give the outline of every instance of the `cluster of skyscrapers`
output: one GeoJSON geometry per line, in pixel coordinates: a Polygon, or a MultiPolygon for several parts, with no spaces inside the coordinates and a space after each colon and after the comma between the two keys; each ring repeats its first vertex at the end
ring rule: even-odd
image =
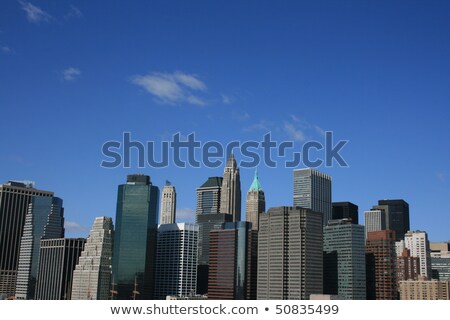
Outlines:
{"type": "Polygon", "coordinates": [[[209,178],[197,188],[197,202],[195,223],[176,223],[176,189],[167,181],[161,192],[146,175],[129,175],[126,182],[118,187],[115,223],[111,217],[96,217],[88,238],[65,239],[63,201],[51,192],[35,189],[32,183],[11,181],[0,186],[0,298],[53,300],[68,299],[275,299],[345,299],[352,300],[375,299],[449,299],[450,263],[450,243],[430,243],[426,231],[410,231],[409,204],[403,200],[381,200],[365,213],[365,226],[358,223],[358,206],[350,202],[332,202],[331,177],[314,169],[299,169],[293,171],[293,206],[265,208],[265,195],[256,172],[245,199],[245,219],[242,220],[240,172],[232,153],[225,167],[223,176],[209,178]]]}

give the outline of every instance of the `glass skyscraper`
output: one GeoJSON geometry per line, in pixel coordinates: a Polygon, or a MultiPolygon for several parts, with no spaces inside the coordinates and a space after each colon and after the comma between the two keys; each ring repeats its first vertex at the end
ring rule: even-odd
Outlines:
{"type": "Polygon", "coordinates": [[[38,270],[40,251],[40,240],[45,239],[60,238],[64,237],[64,224],[62,200],[56,197],[52,197],[34,196],[29,206],[28,212],[26,216],[23,234],[21,240],[16,291],[16,298],[25,300],[34,299],[37,274],[38,270]]]}
{"type": "Polygon", "coordinates": [[[332,219],[332,200],[331,177],[328,175],[311,168],[306,168],[304,169],[300,169],[294,170],[293,204],[300,207],[311,209],[313,211],[323,213],[323,226],[326,226],[328,221],[332,219]]]}
{"type": "Polygon", "coordinates": [[[116,292],[114,299],[152,299],[154,288],[154,270],[156,247],[156,239],[158,215],[159,189],[150,182],[150,177],[145,175],[135,175],[127,176],[127,184],[119,185],[118,190],[116,217],[116,229],[114,237],[113,266],[113,285],[116,292]]]}

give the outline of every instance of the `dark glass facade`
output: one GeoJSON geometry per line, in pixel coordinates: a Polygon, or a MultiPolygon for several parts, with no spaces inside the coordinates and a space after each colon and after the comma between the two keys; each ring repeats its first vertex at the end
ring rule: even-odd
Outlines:
{"type": "Polygon", "coordinates": [[[117,292],[116,299],[151,299],[153,295],[154,285],[154,264],[156,249],[156,239],[158,215],[158,209],[159,189],[151,184],[150,177],[141,175],[132,175],[128,177],[127,184],[120,185],[118,189],[118,194],[116,216],[116,229],[114,239],[113,266],[113,284],[117,292]]]}
{"type": "Polygon", "coordinates": [[[359,223],[358,214],[358,206],[350,202],[333,202],[332,205],[332,219],[334,220],[345,219],[351,219],[352,224],[357,224],[359,223]]]}

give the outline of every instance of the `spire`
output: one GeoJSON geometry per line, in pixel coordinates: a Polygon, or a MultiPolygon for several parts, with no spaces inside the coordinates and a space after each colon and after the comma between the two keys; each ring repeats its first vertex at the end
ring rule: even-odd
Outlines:
{"type": "Polygon", "coordinates": [[[261,185],[259,181],[257,169],[256,168],[254,178],[249,190],[249,192],[252,191],[263,191],[261,185]]]}
{"type": "Polygon", "coordinates": [[[226,167],[236,168],[237,166],[236,161],[234,157],[234,153],[232,151],[227,161],[227,163],[226,167]]]}

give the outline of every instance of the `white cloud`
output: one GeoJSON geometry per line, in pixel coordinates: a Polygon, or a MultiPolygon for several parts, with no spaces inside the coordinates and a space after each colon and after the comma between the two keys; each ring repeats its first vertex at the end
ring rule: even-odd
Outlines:
{"type": "Polygon", "coordinates": [[[32,23],[38,24],[41,22],[49,22],[52,20],[52,16],[38,7],[34,5],[29,2],[21,1],[19,1],[23,10],[25,11],[27,18],[28,21],[32,23]]]}
{"type": "Polygon", "coordinates": [[[81,18],[83,17],[83,13],[78,8],[73,5],[70,5],[69,11],[64,17],[65,19],[76,18],[81,18]]]}
{"type": "Polygon", "coordinates": [[[85,232],[89,230],[88,228],[76,222],[72,221],[65,221],[64,225],[65,229],[66,232],[73,233],[85,232]]]}
{"type": "Polygon", "coordinates": [[[191,222],[195,221],[195,212],[193,209],[189,208],[181,208],[176,210],[176,218],[177,222],[191,222]]]}
{"type": "Polygon", "coordinates": [[[64,80],[69,81],[75,80],[81,76],[81,72],[79,69],[72,67],[70,67],[62,71],[63,78],[64,80]]]}
{"type": "Polygon", "coordinates": [[[273,123],[269,121],[263,119],[258,122],[252,125],[245,127],[243,130],[248,132],[253,131],[266,131],[264,132],[272,131],[272,130],[274,127],[273,123]]]}
{"type": "Polygon", "coordinates": [[[1,48],[0,46],[0,50],[4,53],[9,54],[7,53],[11,53],[14,51],[8,46],[2,46],[1,48]]]}
{"type": "Polygon", "coordinates": [[[233,103],[233,98],[227,95],[222,94],[222,103],[228,105],[232,103],[233,103]]]}
{"type": "Polygon", "coordinates": [[[291,123],[286,122],[284,125],[284,131],[288,134],[289,138],[295,141],[304,141],[305,139],[305,135],[303,131],[297,128],[291,123]]]}
{"type": "Polygon", "coordinates": [[[131,78],[131,82],[143,88],[157,99],[158,102],[165,104],[181,104],[185,103],[193,105],[202,106],[207,104],[205,100],[196,94],[196,92],[205,92],[207,89],[205,83],[198,79],[197,75],[188,74],[180,72],[171,73],[159,73],[155,72],[145,75],[136,75],[131,78]]]}

